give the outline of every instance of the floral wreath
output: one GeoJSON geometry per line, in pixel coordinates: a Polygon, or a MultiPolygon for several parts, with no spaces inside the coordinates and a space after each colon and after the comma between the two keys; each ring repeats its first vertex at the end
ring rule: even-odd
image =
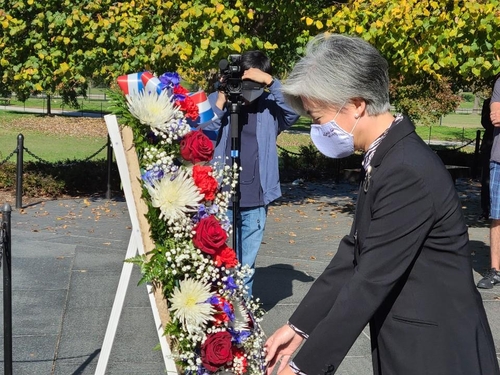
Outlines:
{"type": "Polygon", "coordinates": [[[232,229],[226,214],[239,169],[213,161],[214,147],[212,141],[201,129],[202,113],[207,107],[206,95],[192,95],[182,84],[178,73],[166,73],[157,78],[148,71],[119,77],[118,82],[122,92],[114,93],[115,111],[122,124],[132,129],[142,175],[143,199],[148,206],[147,219],[150,225],[150,234],[155,246],[148,254],[127,260],[139,265],[143,275],[140,283],[148,282],[161,290],[171,315],[164,332],[170,339],[177,366],[184,374],[210,374],[223,372],[237,374],[264,374],[263,330],[259,326],[263,313],[258,301],[247,296],[243,280],[251,271],[247,266],[243,267],[237,260],[235,251],[226,244],[232,229]],[[196,104],[194,97],[201,97],[203,101],[196,104]]]}

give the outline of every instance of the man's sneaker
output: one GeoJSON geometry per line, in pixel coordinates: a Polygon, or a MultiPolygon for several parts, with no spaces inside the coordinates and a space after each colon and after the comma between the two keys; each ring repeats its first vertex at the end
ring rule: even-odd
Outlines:
{"type": "Polygon", "coordinates": [[[494,268],[491,268],[478,283],[477,286],[479,288],[489,289],[493,288],[493,286],[500,283],[500,271],[498,271],[494,268]]]}

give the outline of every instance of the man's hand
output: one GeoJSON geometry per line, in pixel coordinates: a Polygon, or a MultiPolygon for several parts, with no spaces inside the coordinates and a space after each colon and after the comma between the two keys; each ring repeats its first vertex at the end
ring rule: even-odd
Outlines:
{"type": "Polygon", "coordinates": [[[220,110],[224,110],[224,107],[227,100],[225,93],[221,91],[218,91],[218,94],[217,99],[215,104],[220,110]]]}
{"type": "Polygon", "coordinates": [[[273,77],[269,74],[260,70],[261,69],[255,68],[249,68],[243,72],[242,79],[246,79],[250,80],[266,85],[266,86],[271,84],[273,80],[273,77]]]}
{"type": "Polygon", "coordinates": [[[490,117],[492,124],[496,127],[500,127],[500,102],[492,102],[490,105],[490,117]]]}
{"type": "Polygon", "coordinates": [[[269,375],[273,372],[274,368],[278,361],[281,361],[277,372],[281,375],[292,374],[293,372],[289,366],[287,366],[291,356],[297,349],[303,341],[303,337],[298,334],[288,325],[284,325],[275,332],[266,342],[264,346],[267,352],[265,360],[268,365],[266,372],[269,375]]]}

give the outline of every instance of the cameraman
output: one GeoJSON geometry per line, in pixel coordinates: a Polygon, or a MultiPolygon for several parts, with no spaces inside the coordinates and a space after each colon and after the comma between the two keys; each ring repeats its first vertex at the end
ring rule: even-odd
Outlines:
{"type": "MultiPolygon", "coordinates": [[[[276,139],[280,132],[291,127],[300,117],[284,103],[280,81],[271,76],[271,61],[262,51],[249,51],[243,53],[239,62],[242,81],[250,80],[260,84],[260,89],[242,91],[241,96],[236,96],[241,103],[238,120],[240,130],[240,158],[241,169],[239,179],[240,200],[237,220],[236,237],[237,246],[233,245],[238,257],[242,254],[241,264],[250,266],[253,272],[255,271],[255,262],[264,232],[268,205],[281,196],[276,139]]],[[[226,104],[228,99],[234,100],[235,96],[232,92],[229,98],[222,81],[219,90],[209,95],[209,100],[215,115],[212,123],[207,128],[220,130],[214,154],[214,160],[225,160],[227,165],[232,165],[231,152],[230,110],[226,104]]],[[[248,295],[252,296],[253,274],[245,282],[248,289],[248,295]]],[[[231,222],[233,213],[231,206],[228,215],[231,222]]]]}

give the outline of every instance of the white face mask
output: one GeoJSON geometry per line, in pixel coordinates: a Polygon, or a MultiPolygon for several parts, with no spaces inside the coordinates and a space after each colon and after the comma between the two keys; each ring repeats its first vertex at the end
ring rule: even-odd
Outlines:
{"type": "Polygon", "coordinates": [[[312,141],[321,153],[330,158],[343,158],[349,156],[354,153],[354,139],[352,133],[359,120],[357,120],[350,133],[347,132],[340,127],[335,121],[335,119],[342,108],[341,108],[333,120],[322,125],[316,124],[311,125],[310,135],[312,141]]]}

